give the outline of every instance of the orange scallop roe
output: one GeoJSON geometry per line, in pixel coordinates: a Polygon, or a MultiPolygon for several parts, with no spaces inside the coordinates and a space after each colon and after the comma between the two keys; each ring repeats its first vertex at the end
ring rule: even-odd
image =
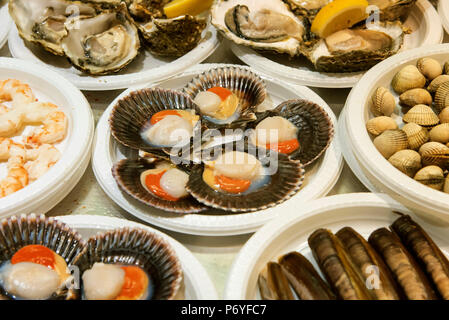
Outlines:
{"type": "Polygon", "coordinates": [[[173,197],[166,192],[160,185],[160,181],[163,175],[167,170],[163,170],[162,172],[155,174],[148,174],[145,178],[145,183],[147,187],[152,193],[161,198],[165,200],[172,201],[176,201],[180,198],[173,197]]]}
{"type": "Polygon", "coordinates": [[[220,189],[221,189],[229,193],[236,194],[237,194],[241,193],[245,191],[249,188],[251,184],[251,180],[238,179],[234,179],[227,177],[223,175],[219,175],[215,176],[215,182],[219,185],[220,189]]]}
{"type": "Polygon", "coordinates": [[[167,116],[171,115],[180,116],[181,118],[181,114],[175,110],[165,110],[155,113],[151,118],[150,123],[153,125],[165,118],[167,116]]]}
{"type": "Polygon", "coordinates": [[[54,269],[55,267],[55,253],[50,249],[44,246],[40,245],[29,245],[22,248],[16,252],[13,256],[11,260],[11,264],[14,264],[22,262],[30,262],[40,264],[48,267],[54,269]]]}
{"type": "Polygon", "coordinates": [[[232,96],[232,91],[231,91],[228,89],[221,87],[211,87],[213,88],[209,88],[207,91],[214,93],[219,96],[222,101],[226,100],[231,94],[232,96]]]}
{"type": "Polygon", "coordinates": [[[119,295],[114,300],[139,300],[145,293],[148,287],[149,280],[147,275],[140,267],[134,266],[124,266],[120,267],[125,271],[125,280],[123,286],[119,295]]]}
{"type": "Polygon", "coordinates": [[[296,139],[291,139],[293,140],[288,140],[276,143],[277,144],[268,144],[266,145],[266,149],[270,149],[276,151],[280,153],[289,154],[298,149],[300,145],[299,146],[299,141],[296,139]]]}

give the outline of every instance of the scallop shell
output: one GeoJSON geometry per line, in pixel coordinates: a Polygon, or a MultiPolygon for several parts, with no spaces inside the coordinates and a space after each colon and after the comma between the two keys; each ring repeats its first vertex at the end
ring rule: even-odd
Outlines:
{"type": "Polygon", "coordinates": [[[441,123],[449,123],[449,107],[444,108],[441,112],[440,111],[439,118],[441,123]]]}
{"type": "Polygon", "coordinates": [[[439,123],[439,118],[432,109],[428,106],[421,104],[419,104],[410,109],[402,118],[405,123],[415,123],[424,127],[433,127],[439,123]]]}
{"type": "Polygon", "coordinates": [[[443,69],[440,63],[436,60],[432,58],[425,57],[423,58],[418,59],[417,63],[417,67],[418,69],[427,79],[432,80],[443,73],[443,69]]]}
{"type": "Polygon", "coordinates": [[[371,102],[370,109],[372,113],[376,116],[383,116],[381,115],[389,116],[393,113],[396,106],[396,102],[394,97],[388,89],[384,87],[378,87],[371,97],[371,102]]]}
{"type": "Polygon", "coordinates": [[[431,94],[435,93],[438,87],[443,83],[449,81],[449,75],[448,75],[444,74],[446,75],[441,75],[432,80],[428,86],[427,89],[431,94]]]}
{"type": "MultiPolygon", "coordinates": [[[[119,100],[115,105],[111,113],[109,120],[112,134],[117,141],[130,148],[137,150],[141,150],[160,157],[166,157],[171,148],[166,148],[149,145],[141,136],[142,129],[152,115],[160,111],[174,109],[181,110],[190,109],[194,110],[196,106],[191,98],[187,95],[177,91],[159,88],[146,88],[130,92],[126,97],[119,100]]],[[[196,127],[194,135],[198,132],[196,127]]]]}
{"type": "Polygon", "coordinates": [[[444,108],[449,107],[449,81],[441,84],[437,89],[435,95],[435,106],[438,112],[441,112],[444,108]]]}
{"type": "Polygon", "coordinates": [[[98,234],[88,239],[86,250],[79,258],[77,262],[81,274],[92,267],[94,263],[99,262],[112,264],[133,265],[141,267],[151,278],[154,289],[152,299],[157,300],[171,300],[175,298],[181,287],[183,280],[183,274],[181,265],[172,247],[163,238],[156,234],[139,228],[121,228],[98,234]]]}
{"type": "Polygon", "coordinates": [[[428,142],[420,147],[419,152],[422,158],[422,162],[424,166],[432,165],[436,165],[442,168],[449,168],[449,148],[445,145],[441,143],[437,142],[428,142]]]}
{"type": "Polygon", "coordinates": [[[413,178],[417,171],[422,168],[421,161],[421,157],[419,153],[413,150],[401,150],[392,155],[388,160],[392,165],[405,174],[413,178]]]}
{"type": "Polygon", "coordinates": [[[407,149],[408,145],[408,141],[407,136],[402,130],[396,129],[398,130],[388,130],[383,132],[382,134],[375,138],[373,142],[378,151],[382,154],[384,158],[388,159],[395,153],[401,150],[407,149]]]}
{"type": "Polygon", "coordinates": [[[415,150],[425,143],[430,139],[429,133],[426,128],[424,128],[419,125],[415,123],[407,123],[402,129],[406,134],[408,139],[409,145],[410,148],[415,150]]]}
{"type": "MultiPolygon", "coordinates": [[[[43,215],[37,216],[33,214],[29,215],[13,216],[1,221],[0,232],[0,253],[1,251],[0,265],[11,259],[14,254],[20,249],[25,246],[33,244],[43,245],[52,250],[63,258],[69,267],[75,264],[77,258],[85,248],[85,243],[77,232],[71,229],[68,225],[56,220],[52,217],[48,218],[43,215]]],[[[79,290],[73,289],[61,288],[50,297],[50,299],[67,300],[79,299],[79,290]]],[[[15,299],[10,295],[0,286],[0,299],[15,299]]]]}
{"type": "Polygon", "coordinates": [[[259,160],[264,163],[262,158],[269,159],[274,157],[277,167],[276,172],[270,176],[270,182],[266,185],[248,194],[229,194],[212,189],[203,179],[204,166],[198,165],[193,167],[187,187],[187,189],[195,199],[208,206],[232,212],[239,212],[263,210],[277,205],[287,200],[297,193],[303,183],[305,171],[303,165],[298,161],[290,159],[287,155],[259,148],[258,151],[259,160]]]}
{"type": "Polygon", "coordinates": [[[426,83],[426,79],[423,74],[421,74],[417,67],[412,65],[408,65],[403,68],[393,77],[391,85],[397,94],[401,94],[406,91],[411,89],[418,88],[423,88],[426,83]]]}
{"type": "Polygon", "coordinates": [[[432,103],[432,97],[428,91],[424,89],[420,88],[414,88],[416,89],[412,89],[408,90],[400,95],[399,98],[400,103],[408,107],[412,107],[419,104],[422,104],[430,106],[432,103]]]}
{"type": "Polygon", "coordinates": [[[380,135],[382,133],[387,130],[391,130],[398,129],[398,125],[397,124],[391,117],[383,116],[378,116],[380,117],[373,118],[367,121],[366,126],[368,132],[376,136],[380,135]]]}
{"type": "Polygon", "coordinates": [[[300,161],[305,167],[318,159],[328,148],[334,136],[334,127],[330,118],[326,111],[321,106],[306,100],[298,99],[296,100],[289,100],[282,103],[274,109],[266,112],[258,116],[258,120],[251,125],[254,127],[261,121],[267,117],[274,116],[280,116],[288,120],[298,128],[298,139],[300,148],[288,155],[291,159],[300,161]]]}
{"type": "Polygon", "coordinates": [[[177,213],[195,213],[203,211],[207,209],[206,207],[198,202],[190,196],[176,201],[170,201],[162,199],[149,192],[142,186],[140,178],[141,173],[146,170],[155,168],[155,163],[150,163],[143,159],[134,160],[124,159],[113,165],[112,172],[114,177],[119,187],[126,193],[135,199],[145,204],[165,211],[177,213]]]}
{"type": "MultiPolygon", "coordinates": [[[[198,93],[213,87],[224,87],[236,94],[240,102],[240,114],[239,119],[231,122],[223,123],[214,122],[212,118],[203,116],[202,120],[208,128],[244,128],[248,122],[256,120],[255,113],[259,104],[263,103],[266,97],[266,87],[264,82],[260,76],[244,68],[230,66],[230,67],[215,68],[205,72],[195,77],[184,87],[183,92],[194,99],[198,93]]],[[[198,108],[196,112],[201,113],[198,108]]]]}
{"type": "Polygon", "coordinates": [[[430,140],[433,141],[443,143],[445,144],[449,142],[449,123],[444,123],[434,127],[430,132],[430,140]]]}
{"type": "Polygon", "coordinates": [[[415,180],[431,188],[441,191],[443,187],[444,181],[444,176],[443,171],[440,167],[432,165],[431,166],[427,166],[418,171],[414,177],[415,180]]]}

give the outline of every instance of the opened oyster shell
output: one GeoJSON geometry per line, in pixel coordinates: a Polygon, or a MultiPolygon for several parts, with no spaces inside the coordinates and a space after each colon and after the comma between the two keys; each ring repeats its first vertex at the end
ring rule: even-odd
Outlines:
{"type": "Polygon", "coordinates": [[[283,53],[287,53],[291,56],[295,56],[299,54],[298,46],[302,43],[306,30],[304,24],[301,18],[296,17],[289,9],[287,5],[280,0],[267,0],[263,1],[251,0],[220,0],[215,2],[212,8],[212,24],[219,30],[229,39],[236,43],[252,47],[256,49],[267,50],[283,53]]]}

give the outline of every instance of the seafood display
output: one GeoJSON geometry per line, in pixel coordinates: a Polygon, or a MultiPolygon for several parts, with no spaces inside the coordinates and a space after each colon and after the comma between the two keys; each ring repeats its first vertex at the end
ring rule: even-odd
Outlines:
{"type": "Polygon", "coordinates": [[[408,17],[410,6],[414,4],[416,0],[332,0],[308,0],[304,1],[288,0],[272,0],[263,2],[251,0],[221,0],[215,2],[212,7],[212,23],[223,35],[237,44],[251,47],[257,50],[286,54],[293,58],[303,56],[309,60],[317,71],[334,73],[364,71],[370,68],[377,63],[398,52],[402,47],[404,35],[408,32],[401,23],[408,17]],[[367,17],[367,9],[370,4],[379,7],[379,23],[364,23],[367,17]]]}
{"type": "Polygon", "coordinates": [[[279,258],[277,262],[270,261],[259,275],[259,287],[261,298],[278,300],[295,299],[292,290],[300,300],[325,300],[332,299],[355,300],[424,300],[447,299],[448,259],[428,235],[410,216],[397,213],[401,216],[393,222],[389,229],[381,228],[373,231],[367,240],[350,227],[344,227],[334,234],[328,229],[318,229],[309,236],[308,243],[319,268],[325,277],[326,281],[322,279],[309,260],[298,252],[290,252],[279,258]]]}
{"type": "Polygon", "coordinates": [[[14,0],[9,2],[9,12],[17,27],[20,36],[28,42],[36,44],[55,55],[66,56],[74,67],[87,74],[94,75],[102,75],[114,73],[123,69],[136,58],[143,47],[153,54],[159,56],[180,57],[196,47],[202,38],[202,32],[206,28],[208,12],[210,4],[199,6],[196,11],[176,5],[176,0],[172,2],[164,0],[156,1],[144,1],[140,0],[124,1],[118,0],[108,1],[37,0],[32,2],[23,0],[14,0]]]}
{"type": "Polygon", "coordinates": [[[37,100],[29,86],[15,79],[0,80],[0,161],[6,162],[7,174],[5,178],[0,181],[0,198],[7,196],[23,188],[45,174],[60,158],[60,151],[53,145],[64,140],[67,131],[68,121],[64,112],[57,106],[49,102],[42,102],[37,100]],[[34,126],[34,128],[22,135],[26,126],[34,126]]]}
{"type": "Polygon", "coordinates": [[[447,116],[449,108],[449,94],[449,78],[440,62],[431,58],[425,57],[417,60],[415,65],[406,65],[394,75],[391,81],[392,91],[384,87],[378,87],[374,92],[369,103],[371,113],[375,116],[367,121],[366,128],[373,138],[373,142],[378,151],[396,168],[413,179],[433,189],[446,192],[445,179],[449,165],[449,128],[447,116]],[[398,103],[402,112],[401,123],[397,120],[401,114],[397,107],[398,103]]]}
{"type": "Polygon", "coordinates": [[[207,71],[195,77],[180,91],[157,88],[149,88],[133,91],[116,103],[109,119],[112,135],[120,143],[138,152],[138,159],[122,159],[112,167],[113,175],[119,187],[126,193],[142,203],[168,212],[181,213],[203,212],[209,208],[214,208],[232,212],[254,211],[272,207],[285,201],[298,192],[304,179],[305,167],[317,160],[329,146],[334,134],[332,122],[323,108],[311,102],[303,100],[289,100],[270,111],[258,112],[258,108],[266,99],[265,83],[260,77],[247,69],[234,67],[224,67],[207,71]],[[221,138],[232,137],[231,142],[217,141],[218,134],[221,138]]]}

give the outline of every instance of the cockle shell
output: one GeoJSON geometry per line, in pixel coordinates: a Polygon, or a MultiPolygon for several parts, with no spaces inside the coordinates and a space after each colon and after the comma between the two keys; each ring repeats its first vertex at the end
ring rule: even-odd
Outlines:
{"type": "Polygon", "coordinates": [[[438,125],[431,130],[430,133],[430,140],[433,141],[443,143],[445,144],[449,142],[449,123],[445,123],[438,125]]]}
{"type": "Polygon", "coordinates": [[[443,187],[444,181],[444,176],[443,171],[440,167],[432,165],[431,166],[427,166],[418,171],[414,177],[415,180],[431,188],[441,191],[443,187]]]}
{"type": "Polygon", "coordinates": [[[388,160],[392,165],[405,174],[412,177],[416,174],[416,172],[422,168],[421,161],[421,157],[419,153],[413,150],[407,150],[401,150],[392,155],[388,160]]]}
{"type": "Polygon", "coordinates": [[[383,116],[381,115],[389,116],[392,114],[396,106],[395,98],[392,94],[387,88],[383,87],[379,87],[373,94],[371,100],[371,104],[370,109],[372,113],[376,116],[383,116]]]}
{"type": "Polygon", "coordinates": [[[443,70],[444,68],[444,74],[449,74],[449,62],[445,62],[444,66],[443,70]]]}
{"type": "Polygon", "coordinates": [[[432,165],[436,165],[442,168],[447,168],[449,165],[449,148],[445,145],[441,143],[437,142],[428,142],[420,147],[419,152],[422,158],[422,162],[424,166],[432,165]]]}
{"type": "Polygon", "coordinates": [[[449,81],[442,83],[437,89],[435,95],[435,106],[439,113],[440,112],[444,109],[444,108],[449,107],[449,81]]]}
{"type": "Polygon", "coordinates": [[[383,132],[382,134],[375,138],[373,142],[378,151],[385,157],[383,158],[389,159],[392,155],[398,151],[402,150],[407,149],[408,145],[408,141],[407,136],[402,130],[397,129],[395,130],[388,130],[383,132]]]}
{"type": "Polygon", "coordinates": [[[449,75],[448,75],[444,74],[446,75],[441,75],[432,80],[428,86],[427,89],[430,93],[435,93],[438,87],[443,83],[449,81],[449,75]]]}
{"type": "Polygon", "coordinates": [[[441,112],[440,111],[439,118],[441,123],[449,123],[449,107],[444,108],[441,112]]]}
{"type": "Polygon", "coordinates": [[[443,69],[441,65],[437,60],[431,58],[423,57],[425,58],[420,58],[417,62],[417,67],[418,69],[427,79],[432,80],[443,73],[443,69]]]}
{"type": "Polygon", "coordinates": [[[410,149],[417,149],[422,145],[428,141],[429,141],[429,134],[426,128],[424,128],[419,125],[415,123],[408,123],[401,129],[406,133],[408,140],[410,149]]]}
{"type": "Polygon", "coordinates": [[[412,89],[408,90],[400,95],[399,98],[401,104],[410,107],[412,107],[419,104],[422,104],[430,106],[432,103],[432,97],[428,91],[424,89],[420,88],[414,88],[416,89],[412,89]]]}
{"type": "Polygon", "coordinates": [[[403,68],[393,77],[391,85],[397,94],[401,94],[406,91],[415,88],[423,88],[426,83],[426,79],[423,74],[421,74],[417,67],[412,65],[408,65],[403,68]]]}
{"type": "Polygon", "coordinates": [[[387,130],[391,130],[398,129],[398,126],[396,122],[391,117],[383,116],[378,116],[380,117],[373,118],[369,120],[366,124],[366,127],[369,133],[373,134],[373,135],[377,136],[387,130]]]}
{"type": "Polygon", "coordinates": [[[442,190],[446,193],[449,193],[449,173],[446,177],[444,184],[444,189],[442,190]]]}
{"type": "Polygon", "coordinates": [[[420,125],[424,127],[433,127],[439,123],[439,118],[432,109],[428,106],[421,104],[419,104],[410,109],[403,117],[403,121],[406,123],[415,123],[420,125]]]}

